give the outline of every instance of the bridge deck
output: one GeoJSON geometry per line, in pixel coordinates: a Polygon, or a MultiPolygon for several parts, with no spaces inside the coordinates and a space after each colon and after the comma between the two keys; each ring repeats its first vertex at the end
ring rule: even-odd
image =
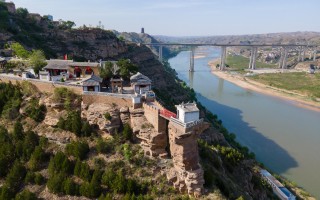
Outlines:
{"type": "Polygon", "coordinates": [[[145,45],[158,46],[215,46],[219,47],[223,46],[230,47],[268,47],[306,47],[317,47],[320,45],[296,44],[226,44],[208,43],[205,44],[201,43],[141,43],[145,45]]]}

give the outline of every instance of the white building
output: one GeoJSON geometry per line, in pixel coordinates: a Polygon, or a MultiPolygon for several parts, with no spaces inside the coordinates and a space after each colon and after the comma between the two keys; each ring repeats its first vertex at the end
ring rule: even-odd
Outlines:
{"type": "Polygon", "coordinates": [[[200,113],[198,108],[197,107],[196,103],[183,103],[179,105],[176,105],[177,111],[177,119],[182,122],[185,123],[187,123],[199,120],[200,116],[200,113]]]}
{"type": "Polygon", "coordinates": [[[50,77],[49,72],[45,71],[40,71],[39,74],[39,79],[42,80],[46,81],[50,81],[50,77]]]}

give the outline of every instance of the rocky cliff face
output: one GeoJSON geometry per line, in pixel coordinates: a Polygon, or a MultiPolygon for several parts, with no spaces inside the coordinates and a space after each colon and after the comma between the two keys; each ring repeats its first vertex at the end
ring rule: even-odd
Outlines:
{"type": "Polygon", "coordinates": [[[149,124],[144,114],[144,113],[143,109],[135,109],[130,111],[131,121],[131,125],[133,129],[133,132],[138,139],[140,145],[144,151],[145,155],[146,155],[153,158],[166,158],[168,154],[167,154],[166,150],[167,144],[167,134],[164,132],[160,132],[156,131],[150,123],[149,124]]]}
{"type": "Polygon", "coordinates": [[[169,130],[169,136],[170,150],[173,162],[173,167],[169,171],[167,175],[169,181],[173,183],[174,187],[178,188],[179,191],[186,192],[191,195],[198,197],[204,192],[203,187],[204,183],[203,170],[199,162],[198,148],[197,139],[202,132],[210,126],[206,123],[201,123],[190,128],[186,129],[180,125],[170,121],[168,126],[169,130]]]}

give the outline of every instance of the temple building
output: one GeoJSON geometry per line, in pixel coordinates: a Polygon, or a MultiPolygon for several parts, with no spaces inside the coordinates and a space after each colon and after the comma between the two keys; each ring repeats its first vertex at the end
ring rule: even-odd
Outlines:
{"type": "Polygon", "coordinates": [[[66,79],[77,78],[85,78],[90,76],[93,74],[99,75],[99,63],[93,62],[75,62],[72,60],[65,60],[51,59],[47,61],[47,65],[43,69],[49,73],[50,79],[52,81],[58,81],[62,79],[60,78],[66,77],[66,79]]]}
{"type": "Polygon", "coordinates": [[[101,90],[102,77],[101,79],[100,77],[93,75],[91,75],[91,76],[87,78],[82,81],[83,91],[87,91],[100,92],[101,90]]]}
{"type": "Polygon", "coordinates": [[[130,80],[131,86],[136,94],[144,94],[149,91],[151,90],[151,82],[152,82],[148,77],[144,75],[139,72],[138,73],[130,77],[130,80]]]}

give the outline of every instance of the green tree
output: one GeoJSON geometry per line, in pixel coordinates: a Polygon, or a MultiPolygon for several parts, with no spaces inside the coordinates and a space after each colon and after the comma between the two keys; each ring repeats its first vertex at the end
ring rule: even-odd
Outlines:
{"type": "Polygon", "coordinates": [[[77,185],[73,182],[71,178],[68,178],[64,181],[63,186],[64,184],[63,188],[64,186],[63,190],[64,188],[64,193],[68,195],[77,195],[78,193],[78,189],[77,185]]]}
{"type": "Polygon", "coordinates": [[[0,198],[2,200],[13,199],[15,194],[8,186],[3,186],[1,190],[0,191],[1,191],[0,198]]]}
{"type": "Polygon", "coordinates": [[[113,74],[114,76],[113,71],[113,63],[111,62],[107,62],[100,68],[99,69],[99,75],[102,79],[106,80],[112,78],[113,74]]]}
{"type": "Polygon", "coordinates": [[[64,187],[63,182],[64,182],[66,177],[65,178],[65,174],[61,173],[57,174],[55,174],[49,178],[48,183],[47,181],[47,186],[49,190],[53,193],[58,194],[62,193],[64,191],[64,187]]]}
{"type": "Polygon", "coordinates": [[[59,26],[59,28],[64,29],[70,29],[75,26],[77,25],[72,21],[62,21],[61,19],[60,23],[61,22],[59,26]]]}
{"type": "Polygon", "coordinates": [[[23,127],[20,121],[17,121],[14,125],[13,133],[13,137],[15,141],[22,140],[23,140],[24,136],[24,132],[23,127]]]}
{"type": "Polygon", "coordinates": [[[133,132],[129,124],[125,124],[123,130],[122,135],[123,133],[123,138],[126,140],[132,140],[133,138],[133,132]]]}
{"type": "Polygon", "coordinates": [[[8,28],[9,14],[8,9],[7,11],[7,7],[4,2],[0,2],[0,29],[5,30],[8,28]]]}
{"type": "Polygon", "coordinates": [[[28,163],[28,167],[32,170],[34,171],[39,169],[42,163],[45,159],[45,155],[46,156],[44,151],[43,150],[40,146],[37,146],[32,154],[30,159],[28,163]]]}
{"type": "Polygon", "coordinates": [[[131,60],[125,59],[121,59],[117,62],[117,66],[119,67],[119,75],[126,79],[129,79],[131,74],[134,74],[138,72],[138,68],[137,65],[134,64],[129,61],[131,60]]]}
{"type": "Polygon", "coordinates": [[[91,135],[92,131],[91,125],[87,122],[87,121],[83,123],[81,131],[82,136],[89,137],[91,135]]]}
{"type": "Polygon", "coordinates": [[[47,63],[46,60],[44,53],[42,50],[33,50],[30,56],[29,57],[29,63],[33,68],[36,74],[39,74],[39,70],[40,72],[44,66],[46,66],[47,63]]]}
{"type": "Polygon", "coordinates": [[[28,190],[23,190],[23,191],[17,194],[15,198],[15,200],[36,200],[38,199],[36,195],[28,190]]]}
{"type": "Polygon", "coordinates": [[[90,150],[87,142],[85,141],[76,141],[78,142],[73,142],[67,145],[66,148],[66,154],[70,156],[71,155],[81,160],[83,160],[86,156],[89,151],[90,150]]]}
{"type": "Polygon", "coordinates": [[[26,19],[26,18],[29,13],[27,9],[25,8],[17,8],[16,10],[16,14],[20,17],[24,19],[26,19]]]}
{"type": "Polygon", "coordinates": [[[20,189],[20,185],[22,184],[26,174],[26,170],[24,166],[18,161],[15,161],[13,166],[10,170],[6,178],[5,185],[9,187],[8,188],[15,193],[20,189]]]}
{"type": "Polygon", "coordinates": [[[45,178],[39,173],[35,173],[34,181],[37,185],[41,185],[45,182],[45,178]]]}
{"type": "Polygon", "coordinates": [[[16,56],[18,56],[18,57],[26,59],[27,58],[30,56],[30,52],[25,49],[20,43],[14,42],[16,43],[12,43],[11,46],[11,48],[16,56]]]}

